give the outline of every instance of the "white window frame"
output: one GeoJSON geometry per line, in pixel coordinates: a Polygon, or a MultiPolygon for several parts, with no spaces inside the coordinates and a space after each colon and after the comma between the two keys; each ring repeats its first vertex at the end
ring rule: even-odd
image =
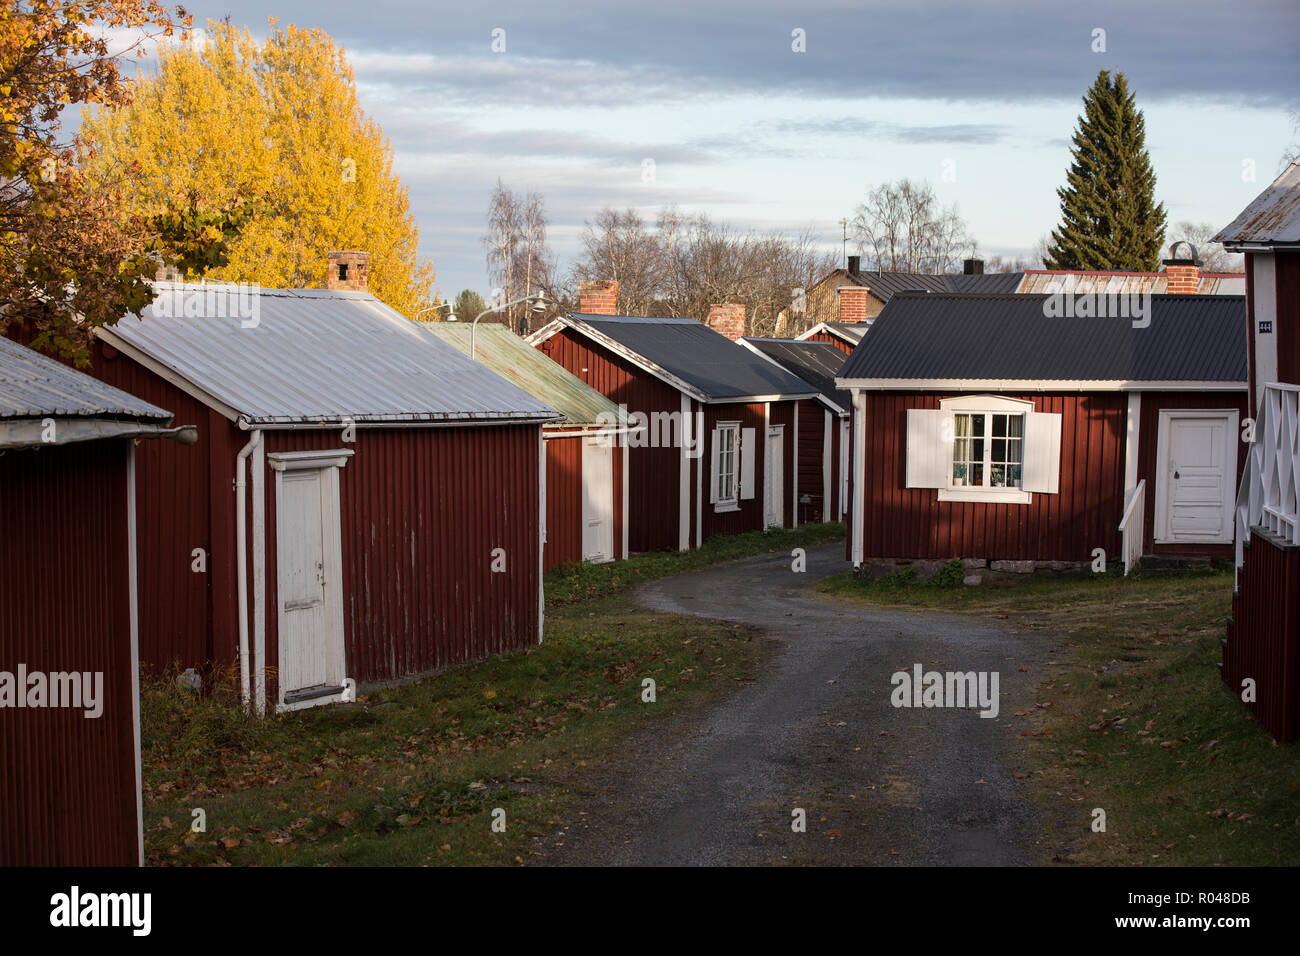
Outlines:
{"type": "MultiPolygon", "coordinates": [[[[952,415],[985,415],[986,426],[983,438],[985,449],[983,466],[985,478],[991,473],[991,453],[992,445],[991,416],[995,414],[1018,414],[1022,416],[1021,437],[1021,454],[1022,482],[1028,429],[1028,415],[1034,411],[1032,402],[993,396],[965,396],[941,401],[940,409],[952,415]]],[[[953,485],[953,470],[956,441],[948,441],[947,485],[938,489],[938,501],[951,501],[1027,504],[1032,501],[1032,493],[1019,488],[986,486],[953,485]]],[[[949,416],[944,426],[952,429],[955,440],[955,427],[949,424],[955,420],[949,416]]]]}
{"type": "Polygon", "coordinates": [[[714,465],[714,472],[710,477],[713,492],[715,513],[740,511],[741,459],[741,422],[737,421],[716,422],[714,433],[716,445],[713,459],[714,465]],[[722,469],[723,439],[724,432],[732,436],[730,449],[732,468],[730,474],[730,497],[724,497],[720,494],[719,483],[724,473],[722,469]]]}

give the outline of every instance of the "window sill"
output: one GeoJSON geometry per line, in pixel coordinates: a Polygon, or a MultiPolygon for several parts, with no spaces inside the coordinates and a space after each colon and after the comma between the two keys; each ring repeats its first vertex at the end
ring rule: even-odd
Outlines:
{"type": "Polygon", "coordinates": [[[973,488],[940,488],[938,492],[938,501],[980,503],[1029,504],[1032,499],[1032,493],[1017,489],[973,488]]]}
{"type": "Polygon", "coordinates": [[[714,509],[715,513],[722,513],[739,512],[741,508],[738,502],[732,501],[730,502],[719,502],[714,505],[714,509]]]}

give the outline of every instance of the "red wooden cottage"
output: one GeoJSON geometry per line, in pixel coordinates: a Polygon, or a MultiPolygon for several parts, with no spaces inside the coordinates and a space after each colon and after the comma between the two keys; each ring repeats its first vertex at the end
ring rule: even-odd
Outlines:
{"type": "Polygon", "coordinates": [[[155,583],[141,607],[141,658],[155,668],[239,661],[245,699],[287,710],[348,698],[359,684],[411,677],[536,643],[541,638],[542,425],[559,414],[361,290],[256,290],[164,284],[142,321],[130,316],[100,334],[93,357],[97,376],[177,410],[179,420],[198,426],[199,444],[184,458],[161,446],[141,455],[141,576],[155,583]]]}
{"type": "Polygon", "coordinates": [[[1245,253],[1248,313],[1250,402],[1253,433],[1236,505],[1236,585],[1221,674],[1234,693],[1241,695],[1253,683],[1247,704],[1273,736],[1285,742],[1300,739],[1300,509],[1296,508],[1300,481],[1300,164],[1293,163],[1227,227],[1214,237],[1228,250],[1245,253]]]}
{"type": "Polygon", "coordinates": [[[799,521],[841,521],[848,510],[850,393],[835,386],[835,378],[845,361],[844,353],[829,342],[747,337],[740,340],[742,345],[817,388],[817,397],[798,402],[799,438],[798,455],[799,521]]]}
{"type": "Polygon", "coordinates": [[[136,461],[164,442],[135,443],[137,438],[189,437],[167,427],[171,414],[0,336],[0,865],[140,865],[142,853],[138,672],[137,591],[143,586],[135,557],[137,507],[147,500],[136,489],[136,461]]]}
{"type": "MultiPolygon", "coordinates": [[[[811,386],[734,342],[743,332],[743,306],[715,307],[714,322],[732,333],[726,336],[693,319],[631,317],[585,311],[556,319],[527,340],[592,387],[627,410],[629,424],[642,429],[628,437],[628,546],[631,552],[698,547],[706,537],[795,524],[798,494],[795,450],[798,444],[796,402],[818,394],[811,386]]],[[[583,289],[583,308],[613,308],[612,282],[583,289]]]]}
{"type": "Polygon", "coordinates": [[[476,328],[461,322],[432,322],[425,325],[434,334],[565,416],[563,420],[546,425],[543,430],[546,452],[545,489],[546,497],[544,569],[585,561],[598,563],[627,557],[628,527],[624,518],[629,490],[627,477],[628,443],[620,439],[629,429],[618,406],[499,323],[481,324],[476,328]]]}
{"type": "Polygon", "coordinates": [[[903,294],[893,296],[836,380],[853,393],[852,511],[848,551],[855,568],[878,559],[968,559],[996,562],[994,570],[1027,571],[1042,563],[1091,563],[1102,548],[1108,561],[1122,560],[1126,570],[1144,554],[1223,556],[1231,555],[1233,490],[1243,464],[1239,435],[1246,408],[1246,348],[1243,299],[1233,296],[1154,296],[1134,300],[1068,296],[903,294]]]}

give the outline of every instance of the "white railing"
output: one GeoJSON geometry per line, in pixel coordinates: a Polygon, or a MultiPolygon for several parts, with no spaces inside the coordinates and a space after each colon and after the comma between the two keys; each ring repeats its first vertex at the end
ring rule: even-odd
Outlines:
{"type": "Polygon", "coordinates": [[[1126,577],[1140,558],[1143,545],[1145,512],[1145,479],[1142,479],[1128,494],[1123,515],[1118,529],[1121,534],[1124,571],[1126,577]]]}
{"type": "Polygon", "coordinates": [[[1249,541],[1252,528],[1260,528],[1285,543],[1300,546],[1300,519],[1297,514],[1297,489],[1300,485],[1300,385],[1269,383],[1264,386],[1264,393],[1253,428],[1253,441],[1248,447],[1246,463],[1236,502],[1236,527],[1235,558],[1238,569],[1242,566],[1244,546],[1249,541]]]}

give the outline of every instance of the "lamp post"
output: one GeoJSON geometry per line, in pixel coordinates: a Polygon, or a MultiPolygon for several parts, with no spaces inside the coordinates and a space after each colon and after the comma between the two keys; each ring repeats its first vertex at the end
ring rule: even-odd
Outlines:
{"type": "Polygon", "coordinates": [[[458,321],[454,312],[454,303],[452,302],[443,302],[443,303],[420,310],[416,314],[414,321],[419,321],[419,317],[427,312],[436,311],[443,308],[452,308],[453,311],[449,313],[446,321],[453,322],[458,321]]]}
{"type": "Polygon", "coordinates": [[[543,291],[508,302],[487,308],[473,319],[471,327],[471,359],[476,358],[476,327],[480,319],[491,313],[503,311],[514,305],[529,302],[534,302],[532,312],[543,313],[551,303],[543,291]]]}

